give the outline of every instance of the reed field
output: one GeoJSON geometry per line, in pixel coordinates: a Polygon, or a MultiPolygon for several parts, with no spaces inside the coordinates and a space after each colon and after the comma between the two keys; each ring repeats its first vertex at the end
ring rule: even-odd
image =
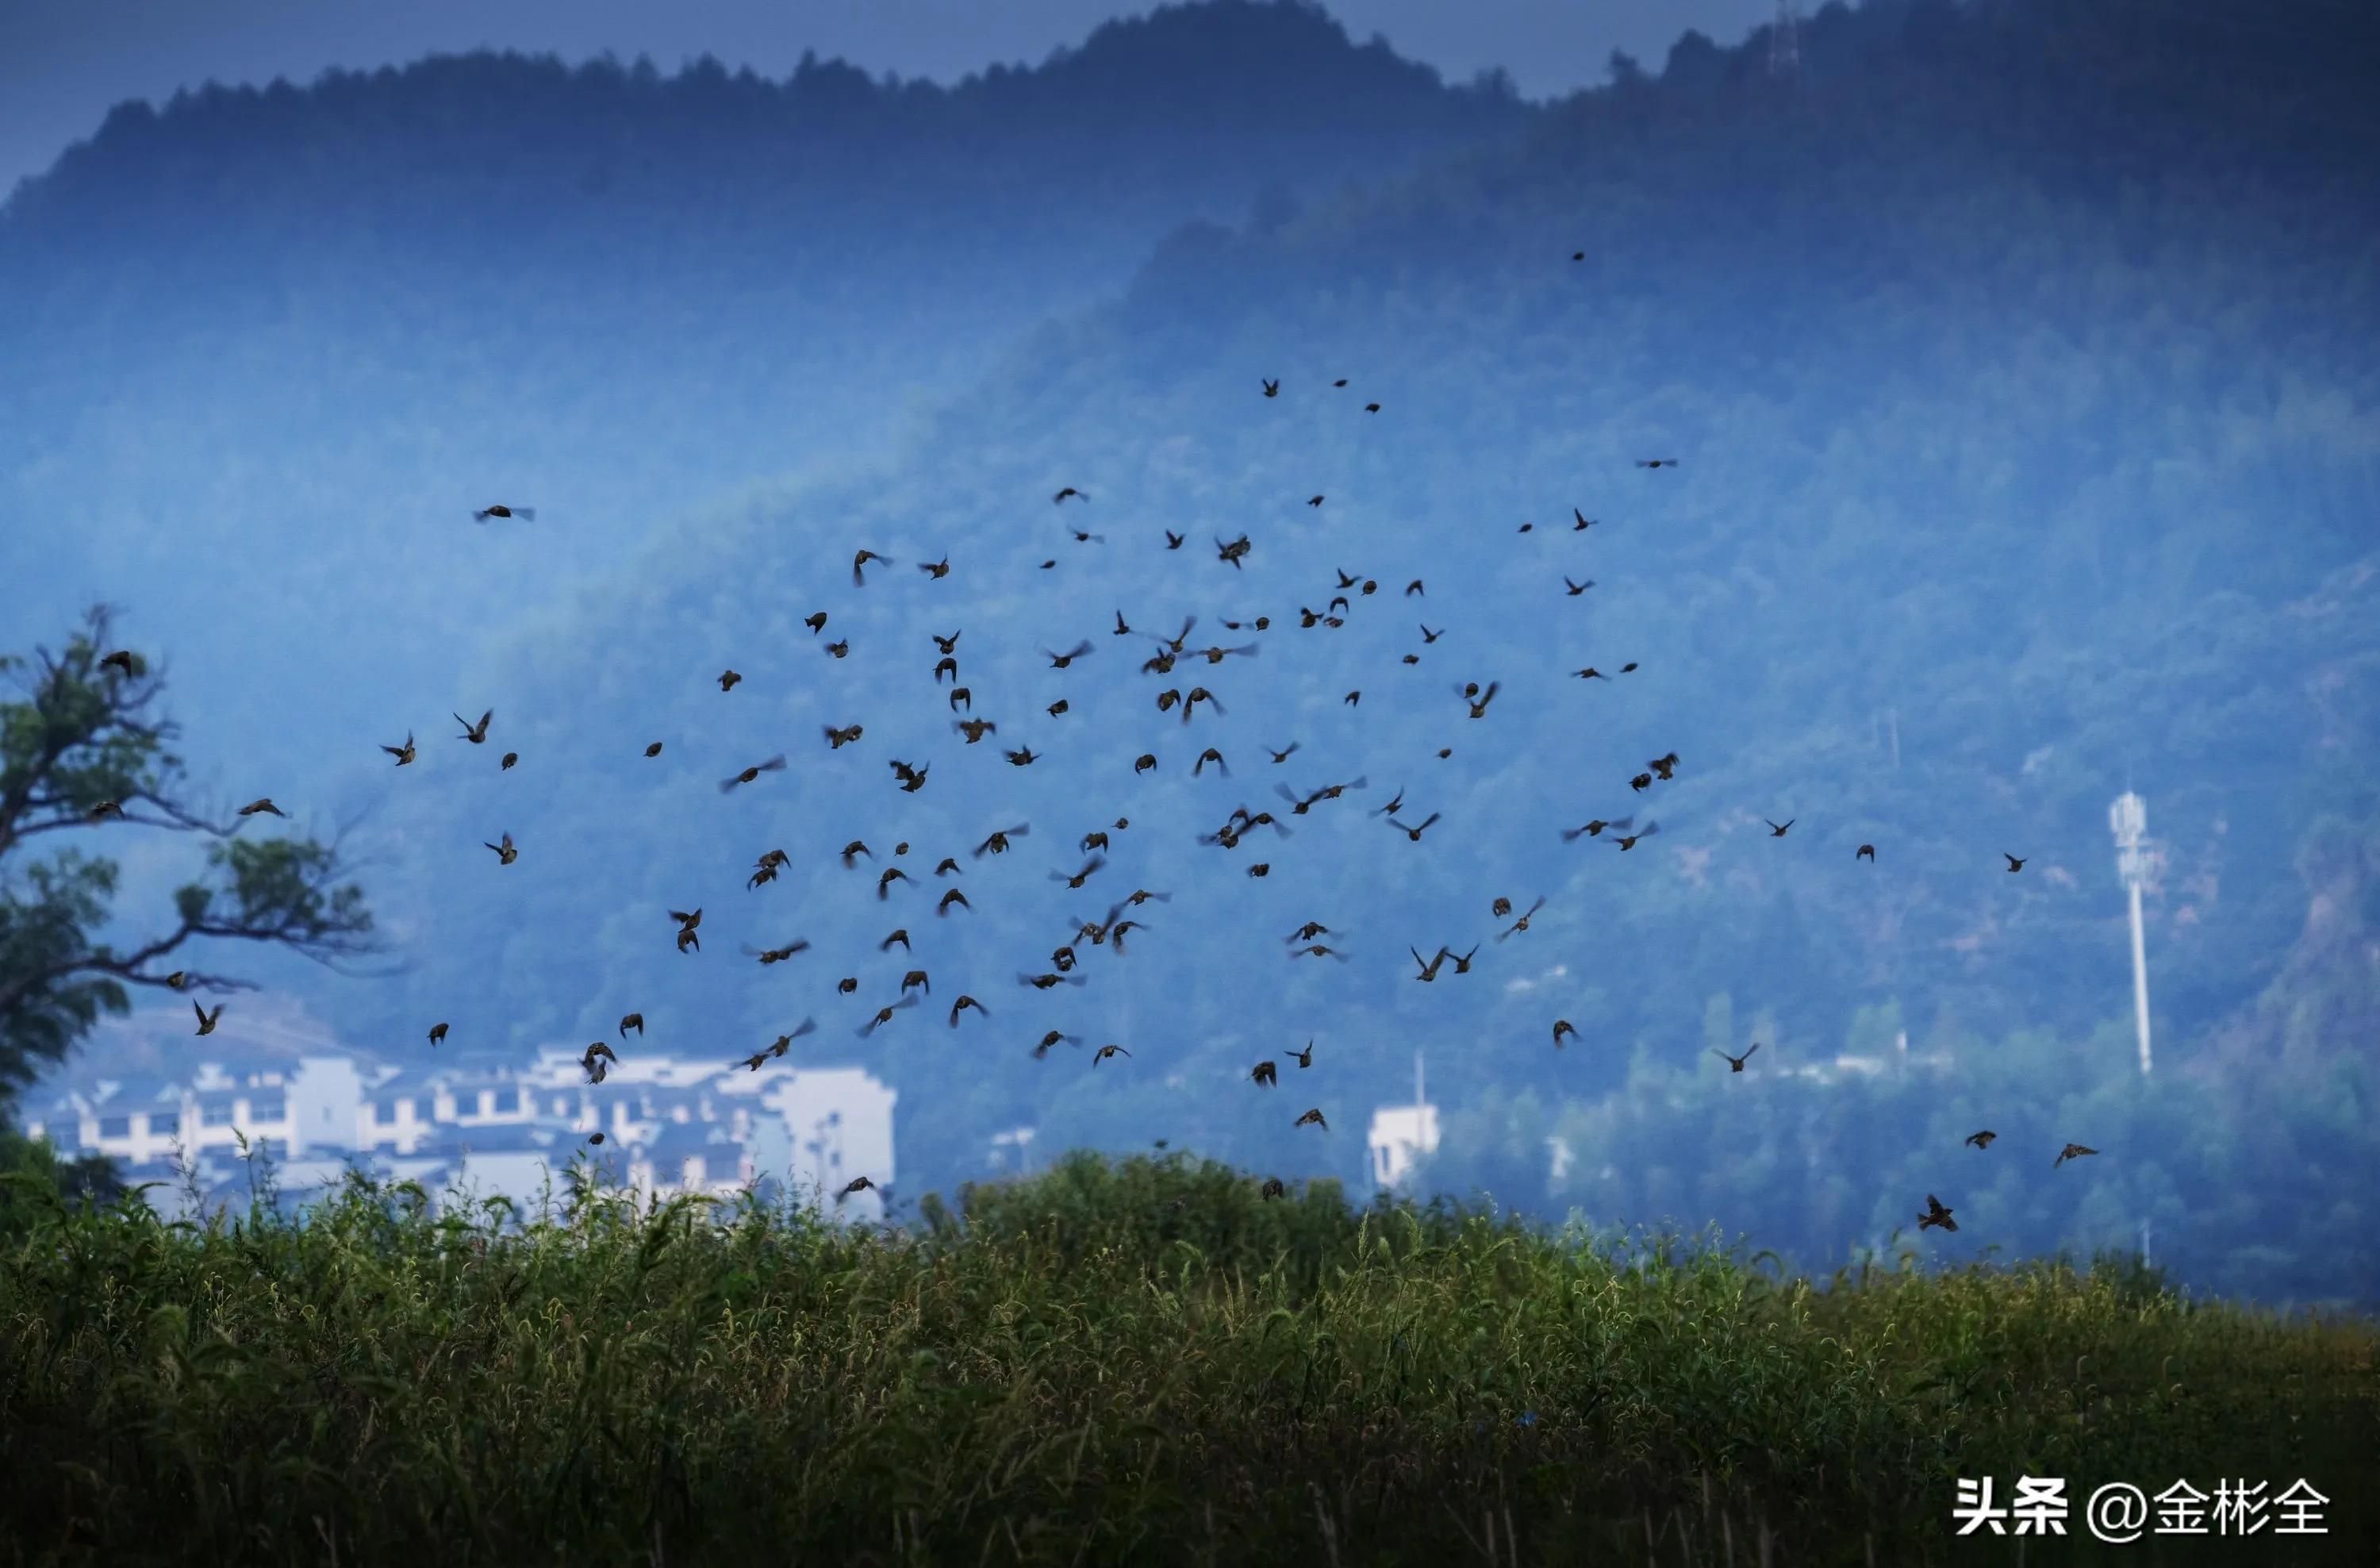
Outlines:
{"type": "Polygon", "coordinates": [[[169,1225],[138,1199],[99,1207],[20,1173],[0,1193],[0,1560],[12,1563],[878,1563],[1744,1564],[2060,1562],[2364,1562],[2379,1560],[2380,1398],[2374,1323],[2192,1302],[2130,1260],[1921,1272],[1904,1257],[1813,1282],[1707,1239],[1552,1234],[1451,1205],[1354,1207],[1328,1183],[1268,1202],[1249,1175],[1178,1154],[1114,1161],[1079,1154],[1030,1179],[969,1188],[896,1230],[826,1223],[792,1206],[637,1203],[563,1181],[539,1213],[355,1181],[297,1221],[273,1204],[269,1171],[248,1214],[169,1225]],[[2100,1482],[2266,1480],[2276,1495],[2301,1476],[2329,1498],[2324,1536],[2094,1542],[2081,1504],[2100,1482]],[[2068,1477],[2066,1539],[1953,1538],[1955,1479],[1992,1475],[2005,1502],[2019,1474],[2068,1477]]]}

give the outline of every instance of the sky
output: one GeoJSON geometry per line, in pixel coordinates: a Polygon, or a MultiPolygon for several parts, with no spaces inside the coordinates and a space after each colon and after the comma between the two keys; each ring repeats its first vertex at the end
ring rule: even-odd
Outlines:
{"type": "MultiPolygon", "coordinates": [[[[0,193],[45,170],[68,145],[93,133],[114,104],[133,98],[163,99],[210,80],[263,85],[279,76],[305,83],[328,67],[369,68],[483,46],[559,54],[573,63],[609,50],[625,60],[645,53],[665,72],[706,53],[773,78],[788,74],[807,48],[869,69],[948,82],[992,63],[1038,63],[1054,48],[1077,43],[1102,21],[1151,8],[1111,0],[412,0],[395,6],[358,0],[0,0],[0,193]]],[[[1603,81],[1611,49],[1624,49],[1655,68],[1688,27],[1732,43],[1774,15],[1774,0],[1336,0],[1327,7],[1359,42],[1381,33],[1400,54],[1429,63],[1453,81],[1501,65],[1528,98],[1553,96],[1603,81]]]]}

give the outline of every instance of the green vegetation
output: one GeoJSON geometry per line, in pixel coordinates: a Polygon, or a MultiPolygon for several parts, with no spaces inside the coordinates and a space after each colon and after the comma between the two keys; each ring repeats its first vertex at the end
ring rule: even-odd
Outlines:
{"type": "MultiPolygon", "coordinates": [[[[1230,1169],[1176,1155],[1111,1163],[1080,1155],[1031,1182],[962,1190],[958,1214],[928,1198],[916,1232],[847,1232],[794,1212],[638,1207],[574,1186],[536,1217],[461,1203],[436,1216],[419,1188],[355,1185],[297,1224],[273,1208],[269,1171],[244,1221],[167,1225],[138,1199],[102,1208],[13,1175],[0,1285],[0,1532],[19,1562],[1573,1562],[1650,1550],[1663,1562],[1952,1562],[1949,1513],[1957,1476],[2059,1475],[2079,1498],[2102,1480],[2309,1479],[2336,1501],[2301,1561],[2368,1560],[2375,1513],[2355,1486],[2380,1438],[2373,1326],[2200,1306],[2116,1263],[1925,1274],[1902,1260],[1814,1286],[1704,1245],[1547,1235],[1446,1207],[1349,1209],[1330,1184],[1271,1204],[1230,1169]]],[[[2034,1561],[2088,1560],[2081,1529],[2034,1561]]],[[[2154,1539],[2124,1562],[2192,1561],[2154,1539]]]]}

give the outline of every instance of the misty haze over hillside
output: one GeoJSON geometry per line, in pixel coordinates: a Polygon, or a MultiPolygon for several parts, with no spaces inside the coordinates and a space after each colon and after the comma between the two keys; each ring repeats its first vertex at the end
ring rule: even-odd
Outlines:
{"type": "MultiPolygon", "coordinates": [[[[2233,6],[1879,1],[1804,19],[1796,80],[1769,76],[1767,40],[1682,39],[1661,65],[1546,108],[1442,82],[1299,6],[1196,5],[1105,30],[1052,65],[931,90],[813,62],[789,82],[480,57],[126,110],[0,213],[0,647],[58,642],[92,596],[124,604],[123,636],[169,666],[182,753],[225,800],[270,792],[312,829],[356,820],[367,892],[406,971],[359,981],[268,958],[247,966],[354,1043],[395,1055],[451,1016],[457,1061],[514,1062],[646,1012],[659,1049],[730,1060],[815,1013],[801,1061],[863,1064],[894,1086],[904,1187],[979,1180],[993,1134],[1035,1124],[1035,1152],[1172,1143],[1263,1173],[1369,1186],[1361,1129],[1427,1064],[1444,1137],[1418,1183],[1554,1218],[1718,1227],[1818,1267],[1904,1231],[1929,1190],[1958,1205],[1961,1229],[1905,1243],[1939,1260],[2137,1244],[2202,1289],[2380,1301],[2369,1230],[2380,1166],[2368,1045],[2380,1027],[2380,308],[2374,301],[2373,20],[2316,5],[2233,6]],[[2128,786],[2147,798],[2155,864],[2145,901],[2157,1073],[2134,1065],[2128,930],[2107,809],[2128,786]],[[1134,888],[1159,890],[1126,953],[1082,944],[1076,988],[1017,985],[1134,888]],[[855,1039],[913,967],[932,971],[931,1003],[855,1039]],[[1416,984],[1411,952],[1478,946],[1472,972],[1416,984]],[[1660,825],[1632,850],[1562,830],[1619,818],[1660,825]],[[700,906],[704,950],[677,952],[666,911],[700,906]],[[456,741],[446,716],[493,708],[489,746],[456,741]],[[781,751],[791,766],[722,795],[720,780],[781,751]],[[762,970],[742,950],[801,938],[810,951],[762,970]],[[1348,960],[1289,954],[1309,919],[1348,960]],[[1278,824],[1204,845],[1241,805],[1278,824]],[[1004,858],[969,857],[990,832],[1031,822],[1004,858]],[[755,856],[783,846],[784,874],[747,889],[755,856]],[[932,639],[956,634],[958,710],[932,639]],[[1096,830],[1111,863],[1069,889],[1096,830]],[[1142,667],[1194,615],[1173,669],[1142,667]],[[499,499],[539,517],[473,525],[499,499]],[[1089,1042],[1034,1059],[1047,1028],[1089,1042]],[[963,991],[992,1015],[943,1024],[963,991]],[[1499,685],[1475,722],[1460,684],[1499,685]],[[418,768],[378,751],[414,731],[418,768]]],[[[113,838],[128,930],[163,906],[179,853],[134,829],[113,838]]]]}

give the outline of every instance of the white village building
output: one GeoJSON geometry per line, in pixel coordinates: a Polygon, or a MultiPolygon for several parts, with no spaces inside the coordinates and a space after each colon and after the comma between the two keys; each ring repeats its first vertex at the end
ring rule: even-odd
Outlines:
{"type": "Polygon", "coordinates": [[[1439,1142],[1439,1109],[1426,1100],[1421,1052],[1415,1052],[1415,1100],[1412,1106],[1385,1106],[1375,1109],[1368,1137],[1373,1180],[1379,1187],[1396,1187],[1405,1181],[1420,1157],[1436,1151],[1439,1142]]]}
{"type": "Polygon", "coordinates": [[[880,1221],[885,1200],[873,1189],[836,1201],[850,1179],[865,1173],[880,1188],[893,1183],[892,1113],[898,1092],[860,1067],[760,1069],[627,1051],[600,1086],[587,1083],[577,1049],[549,1046],[522,1070],[384,1064],[319,1037],[300,1043],[296,1060],[236,1071],[209,1060],[183,1077],[148,1075],[72,1080],[28,1101],[26,1131],[68,1158],[95,1153],[121,1161],[129,1184],[155,1183],[148,1201],[173,1218],[188,1207],[185,1188],[193,1176],[207,1208],[249,1201],[251,1173],[239,1166],[239,1142],[268,1155],[284,1204],[294,1208],[334,1192],[353,1169],[389,1182],[419,1182],[431,1201],[500,1197],[532,1213],[543,1197],[566,1195],[570,1165],[583,1156],[600,1185],[633,1190],[643,1199],[699,1193],[728,1200],[759,1185],[852,1221],[880,1221]],[[600,1128],[604,1146],[586,1141],[600,1128]]]}

